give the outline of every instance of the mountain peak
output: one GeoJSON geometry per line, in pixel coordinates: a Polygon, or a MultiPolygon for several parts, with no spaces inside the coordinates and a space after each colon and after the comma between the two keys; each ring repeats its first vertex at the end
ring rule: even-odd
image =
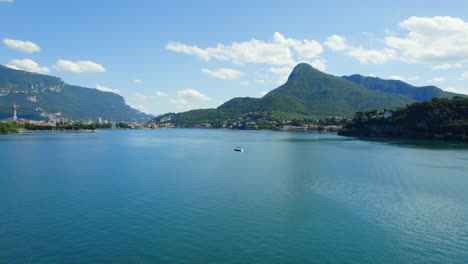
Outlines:
{"type": "Polygon", "coordinates": [[[321,73],[321,72],[310,65],[311,64],[305,63],[300,63],[296,65],[293,70],[289,76],[288,81],[291,80],[296,79],[301,77],[306,76],[312,73],[321,73]]]}

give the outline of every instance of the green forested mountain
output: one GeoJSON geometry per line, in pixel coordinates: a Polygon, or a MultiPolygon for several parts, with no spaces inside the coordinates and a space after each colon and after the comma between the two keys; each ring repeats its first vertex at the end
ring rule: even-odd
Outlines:
{"type": "Polygon", "coordinates": [[[112,119],[116,121],[139,121],[143,122],[149,120],[151,116],[132,108],[126,104],[122,96],[112,93],[76,86],[66,84],[60,78],[29,72],[11,69],[4,66],[0,65],[0,119],[10,117],[12,104],[16,103],[17,107],[18,117],[33,119],[46,119],[50,118],[54,119],[62,117],[71,120],[80,120],[95,119],[99,117],[106,119],[112,119]]]}
{"type": "Polygon", "coordinates": [[[339,132],[341,135],[371,137],[421,138],[451,139],[468,141],[468,98],[456,96],[452,99],[442,98],[434,98],[430,101],[416,103],[396,110],[360,112],[356,113],[355,117],[339,132]]]}
{"type": "Polygon", "coordinates": [[[323,73],[308,64],[301,63],[294,68],[285,84],[273,90],[261,98],[234,98],[215,109],[194,110],[177,114],[171,114],[171,122],[183,125],[190,125],[203,122],[218,122],[222,120],[239,117],[251,112],[266,112],[281,119],[302,118],[321,118],[337,116],[344,117],[352,117],[356,112],[377,109],[392,109],[410,104],[417,101],[429,100],[433,97],[439,97],[450,98],[457,94],[445,92],[435,86],[415,87],[400,81],[384,80],[377,78],[370,78],[358,75],[339,77],[323,73]]]}
{"type": "Polygon", "coordinates": [[[353,82],[369,90],[382,91],[386,93],[400,94],[411,97],[415,101],[426,101],[430,100],[434,97],[443,98],[451,98],[458,95],[454,93],[444,91],[436,86],[430,86],[416,87],[402,81],[398,80],[387,80],[381,79],[377,77],[368,77],[356,74],[357,75],[345,76],[341,77],[353,82]]]}

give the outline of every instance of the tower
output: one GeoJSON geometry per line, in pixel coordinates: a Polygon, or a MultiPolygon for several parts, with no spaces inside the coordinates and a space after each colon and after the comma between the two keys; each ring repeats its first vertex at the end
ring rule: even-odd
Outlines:
{"type": "Polygon", "coordinates": [[[13,104],[12,113],[12,121],[17,121],[17,108],[15,103],[13,104]]]}

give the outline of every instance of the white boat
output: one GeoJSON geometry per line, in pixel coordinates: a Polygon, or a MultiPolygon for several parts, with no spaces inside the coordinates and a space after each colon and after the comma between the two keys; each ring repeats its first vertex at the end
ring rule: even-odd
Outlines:
{"type": "Polygon", "coordinates": [[[245,151],[244,150],[244,149],[238,146],[239,147],[234,148],[234,151],[241,152],[245,151]]]}

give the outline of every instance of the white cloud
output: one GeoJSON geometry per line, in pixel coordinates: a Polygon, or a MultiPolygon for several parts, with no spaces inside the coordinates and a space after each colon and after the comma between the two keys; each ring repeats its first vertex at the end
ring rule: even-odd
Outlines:
{"type": "Polygon", "coordinates": [[[449,63],[442,63],[444,64],[439,64],[432,67],[432,69],[440,70],[454,68],[460,68],[464,66],[460,63],[451,64],[449,63]]]}
{"type": "Polygon", "coordinates": [[[430,83],[441,82],[445,80],[445,78],[443,77],[435,77],[429,80],[426,81],[430,83]]]}
{"type": "Polygon", "coordinates": [[[15,1],[13,0],[0,0],[0,2],[12,3],[15,1]]]}
{"type": "Polygon", "coordinates": [[[226,68],[222,68],[217,70],[201,69],[201,72],[207,73],[213,77],[220,79],[229,80],[237,79],[241,77],[243,74],[243,73],[237,70],[226,68]]]}
{"type": "Polygon", "coordinates": [[[177,93],[180,98],[191,99],[202,101],[206,101],[211,99],[207,96],[193,89],[185,89],[187,90],[178,91],[178,93],[177,93]]]}
{"type": "Polygon", "coordinates": [[[94,62],[90,61],[79,61],[75,62],[64,60],[58,60],[55,66],[53,67],[60,71],[74,73],[90,73],[105,72],[106,70],[103,66],[94,62]]]}
{"type": "Polygon", "coordinates": [[[318,57],[323,52],[323,48],[320,43],[314,40],[298,40],[289,38],[285,38],[281,33],[275,32],[274,35],[274,41],[285,46],[292,47],[297,53],[300,59],[309,59],[318,57]]]}
{"type": "Polygon", "coordinates": [[[420,77],[419,76],[403,77],[405,76],[395,75],[391,75],[387,78],[392,80],[409,81],[416,81],[420,79],[420,77]]]}
{"type": "Polygon", "coordinates": [[[135,78],[134,83],[142,83],[142,80],[138,79],[136,79],[135,78]]]}
{"type": "Polygon", "coordinates": [[[283,75],[289,75],[292,71],[292,67],[271,67],[269,70],[274,73],[276,74],[283,75]]]}
{"type": "Polygon", "coordinates": [[[361,47],[357,48],[350,47],[346,54],[359,60],[360,62],[365,63],[381,64],[385,63],[389,61],[398,59],[398,55],[396,51],[392,49],[386,48],[380,50],[372,49],[365,49],[361,47]]]}
{"type": "Polygon", "coordinates": [[[405,81],[405,82],[410,81],[416,81],[422,78],[418,76],[404,77],[406,76],[396,75],[391,75],[387,78],[390,80],[394,80],[405,81]]]}
{"type": "Polygon", "coordinates": [[[317,59],[309,63],[313,66],[313,67],[321,71],[325,71],[327,67],[326,62],[328,61],[324,59],[317,59]]]}
{"type": "Polygon", "coordinates": [[[451,63],[459,63],[464,61],[468,61],[468,23],[461,19],[448,16],[443,17],[439,16],[433,17],[416,17],[414,16],[400,23],[399,26],[409,32],[406,37],[395,37],[389,36],[384,39],[385,44],[389,47],[400,51],[405,61],[412,63],[436,63],[440,64],[451,63]]]}
{"type": "Polygon", "coordinates": [[[249,84],[249,82],[247,81],[244,81],[240,82],[240,85],[243,86],[248,86],[249,84]]]}
{"type": "Polygon", "coordinates": [[[262,79],[258,79],[253,81],[256,83],[265,83],[266,81],[262,79]]]}
{"type": "Polygon", "coordinates": [[[260,95],[263,96],[264,96],[269,92],[265,91],[260,91],[260,95]]]}
{"type": "Polygon", "coordinates": [[[454,87],[448,87],[444,89],[443,90],[456,93],[464,94],[468,94],[468,88],[454,87]]]}
{"type": "Polygon", "coordinates": [[[40,47],[34,43],[30,41],[24,41],[11,39],[5,38],[4,40],[3,38],[3,43],[9,48],[22,52],[27,53],[31,53],[38,52],[40,51],[40,47]]]}
{"type": "Polygon", "coordinates": [[[346,38],[338,35],[333,35],[329,37],[328,36],[327,40],[324,44],[331,49],[335,51],[342,51],[348,49],[348,47],[346,43],[346,38]]]}
{"type": "Polygon", "coordinates": [[[400,27],[408,32],[406,36],[402,37],[396,37],[394,33],[386,30],[387,36],[382,40],[385,45],[382,49],[366,49],[362,47],[357,47],[351,46],[346,43],[346,38],[336,35],[330,36],[324,44],[333,50],[338,51],[346,51],[346,55],[353,57],[364,63],[382,64],[394,60],[400,60],[409,63],[426,63],[437,64],[432,68],[437,69],[460,68],[462,62],[468,61],[468,23],[461,19],[448,16],[445,17],[438,16],[434,17],[410,17],[399,24],[400,27]]]}
{"type": "Polygon", "coordinates": [[[145,106],[140,104],[138,105],[136,105],[132,108],[135,108],[141,111],[143,111],[145,108],[145,106]]]}
{"type": "Polygon", "coordinates": [[[387,78],[389,79],[394,80],[398,80],[403,81],[406,79],[402,76],[396,75],[392,75],[387,78]]]}
{"type": "Polygon", "coordinates": [[[157,97],[166,97],[170,94],[166,93],[160,91],[156,91],[155,94],[157,97]]]}
{"type": "Polygon", "coordinates": [[[269,42],[253,39],[246,42],[234,42],[228,45],[218,44],[214,47],[200,48],[196,46],[192,46],[177,42],[170,42],[166,45],[166,49],[169,50],[196,56],[206,61],[214,60],[225,61],[229,61],[235,64],[258,63],[273,65],[292,65],[296,61],[295,56],[301,59],[317,58],[323,51],[323,47],[317,41],[311,40],[300,40],[285,38],[281,33],[275,32],[273,41],[269,42]]]}
{"type": "Polygon", "coordinates": [[[39,73],[43,74],[47,74],[51,71],[46,67],[41,67],[34,61],[30,59],[24,59],[22,60],[18,59],[14,59],[9,62],[9,63],[4,66],[6,66],[13,69],[39,73]]]}
{"type": "MultiPolygon", "coordinates": [[[[397,53],[394,49],[384,48],[379,50],[375,49],[366,49],[362,47],[356,47],[346,44],[347,41],[345,37],[337,35],[329,36],[324,44],[334,51],[346,51],[346,55],[353,57],[363,63],[383,64],[389,61],[398,59],[399,57],[397,53]]],[[[324,69],[327,67],[325,65],[324,69]]]]}
{"type": "Polygon", "coordinates": [[[466,72],[463,72],[459,78],[459,80],[467,80],[468,78],[468,71],[464,71],[466,72]]]}
{"type": "Polygon", "coordinates": [[[177,97],[175,98],[170,100],[169,102],[176,105],[185,105],[189,106],[189,103],[193,103],[196,101],[207,101],[212,99],[209,97],[193,89],[185,89],[187,90],[182,90],[177,92],[177,97]]]}
{"type": "Polygon", "coordinates": [[[116,89],[113,89],[99,85],[96,85],[96,89],[104,92],[109,92],[116,93],[116,94],[120,93],[120,90],[116,89]]]}
{"type": "Polygon", "coordinates": [[[172,99],[171,98],[170,103],[178,105],[185,105],[189,103],[184,99],[180,98],[176,98],[178,99],[172,99]]]}
{"type": "Polygon", "coordinates": [[[398,34],[392,30],[388,29],[385,29],[384,31],[386,35],[390,36],[394,36],[398,34]]]}
{"type": "Polygon", "coordinates": [[[273,73],[279,75],[279,79],[277,82],[278,84],[282,84],[286,82],[289,75],[292,71],[292,67],[291,67],[285,66],[287,67],[272,67],[268,70],[273,73]]]}

